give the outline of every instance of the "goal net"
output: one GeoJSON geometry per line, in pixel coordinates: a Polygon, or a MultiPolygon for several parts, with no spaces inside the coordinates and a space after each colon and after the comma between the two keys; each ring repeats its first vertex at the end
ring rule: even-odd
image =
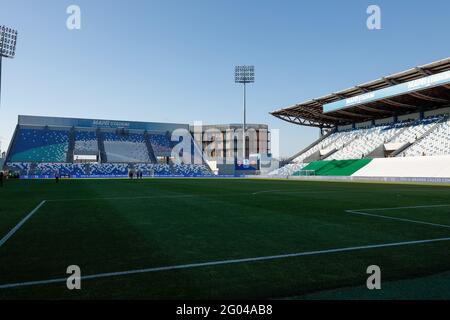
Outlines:
{"type": "Polygon", "coordinates": [[[300,170],[296,172],[295,171],[294,176],[315,176],[316,174],[315,175],[315,170],[300,170]]]}

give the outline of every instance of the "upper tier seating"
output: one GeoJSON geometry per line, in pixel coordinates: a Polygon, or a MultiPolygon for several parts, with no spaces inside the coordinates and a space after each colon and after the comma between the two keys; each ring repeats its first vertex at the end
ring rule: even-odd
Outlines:
{"type": "Polygon", "coordinates": [[[411,122],[406,126],[404,131],[399,135],[390,142],[397,143],[403,142],[406,143],[413,143],[420,138],[438,122],[443,118],[441,117],[432,117],[425,119],[421,120],[417,120],[411,123],[411,122]]]}
{"type": "MultiPolygon", "coordinates": [[[[370,129],[355,130],[358,135],[356,139],[346,146],[330,156],[327,160],[336,160],[357,159],[366,157],[374,150],[378,147],[387,142],[393,143],[408,142],[413,143],[420,138],[436,125],[439,121],[443,120],[443,116],[433,116],[421,120],[400,122],[395,124],[368,128],[370,129]]],[[[436,153],[431,154],[435,155],[436,153]]]]}
{"type": "Polygon", "coordinates": [[[18,131],[10,153],[10,162],[66,162],[69,142],[69,132],[61,130],[39,129],[30,129],[20,128],[18,131]]]}
{"type": "Polygon", "coordinates": [[[133,134],[119,135],[115,133],[104,133],[104,141],[105,151],[107,156],[108,162],[150,162],[150,159],[147,147],[145,143],[144,136],[143,134],[133,134]]]}
{"type": "Polygon", "coordinates": [[[384,126],[379,126],[366,129],[353,130],[354,139],[348,144],[327,158],[327,160],[334,160],[357,159],[364,158],[371,152],[379,146],[384,143],[390,140],[400,129],[394,127],[392,128],[387,128],[384,126]]]}
{"type": "Polygon", "coordinates": [[[76,131],[75,134],[75,146],[74,148],[75,152],[86,153],[93,153],[97,154],[98,152],[98,143],[97,136],[95,131],[76,131]]]}
{"type": "Polygon", "coordinates": [[[165,134],[149,134],[149,139],[154,153],[156,157],[161,156],[169,156],[171,155],[172,147],[173,144],[165,134]]]}
{"type": "Polygon", "coordinates": [[[339,149],[354,138],[354,134],[353,131],[345,131],[341,132],[336,132],[330,135],[323,140],[319,143],[314,146],[294,159],[294,163],[301,163],[305,159],[310,156],[314,153],[320,150],[328,150],[339,149]]]}
{"type": "Polygon", "coordinates": [[[441,123],[428,135],[409,148],[405,150],[405,152],[398,156],[420,156],[427,155],[425,156],[444,155],[450,155],[450,119],[442,123],[441,123]]]}

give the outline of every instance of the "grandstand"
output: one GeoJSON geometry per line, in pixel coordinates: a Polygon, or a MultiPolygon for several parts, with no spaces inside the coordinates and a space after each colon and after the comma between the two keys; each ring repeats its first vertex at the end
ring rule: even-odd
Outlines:
{"type": "Polygon", "coordinates": [[[189,125],[181,124],[150,123],[102,120],[59,118],[28,116],[19,116],[17,125],[3,166],[6,170],[19,175],[23,178],[50,178],[56,176],[84,178],[95,177],[127,177],[130,172],[140,171],[145,176],[175,176],[192,177],[211,176],[212,172],[207,164],[177,163],[171,153],[173,147],[177,142],[171,141],[171,133],[177,129],[183,129],[189,134],[189,125]]]}
{"type": "Polygon", "coordinates": [[[146,146],[145,142],[145,138],[143,134],[119,134],[111,132],[104,133],[104,145],[107,159],[111,162],[119,162],[117,163],[126,162],[138,163],[142,162],[145,163],[150,161],[149,151],[146,146]]]}
{"type": "Polygon", "coordinates": [[[322,136],[316,141],[287,160],[282,167],[269,174],[277,176],[301,176],[308,172],[318,176],[397,177],[435,177],[450,178],[450,173],[447,169],[450,152],[450,57],[345,90],[272,112],[273,116],[295,124],[319,128],[322,136]]]}

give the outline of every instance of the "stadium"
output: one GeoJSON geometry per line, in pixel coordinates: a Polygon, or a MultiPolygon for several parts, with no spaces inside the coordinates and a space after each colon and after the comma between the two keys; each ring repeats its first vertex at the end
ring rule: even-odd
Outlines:
{"type": "MultiPolygon", "coordinates": [[[[450,148],[449,141],[450,59],[444,59],[350,89],[273,112],[274,116],[295,124],[319,127],[323,136],[292,157],[278,169],[265,176],[241,176],[237,179],[225,179],[215,175],[205,161],[199,164],[177,164],[173,162],[171,132],[182,127],[190,134],[189,125],[175,124],[20,116],[5,160],[5,171],[18,172],[20,180],[9,179],[2,191],[2,212],[8,212],[0,225],[4,235],[0,243],[2,265],[0,292],[1,299],[34,298],[92,298],[211,299],[246,298],[334,299],[349,298],[387,299],[448,298],[450,257],[448,251],[450,221],[448,195],[450,148]],[[367,291],[363,286],[367,265],[383,266],[384,291],[367,291]],[[64,271],[75,262],[82,267],[83,291],[67,291],[64,271]],[[130,177],[130,172],[139,170],[149,179],[140,181],[112,179],[130,177]],[[56,177],[89,178],[64,180],[56,184],[51,180],[56,177]],[[374,180],[417,183],[413,184],[382,184],[374,180]],[[342,180],[363,180],[351,184],[342,180]],[[415,290],[425,286],[427,291],[415,290]]],[[[194,144],[193,150],[204,150],[194,144]]]]}
{"type": "MultiPolygon", "coordinates": [[[[284,162],[280,168],[269,173],[272,177],[309,177],[333,179],[348,177],[355,179],[378,179],[394,181],[450,182],[450,116],[450,57],[325,96],[272,112],[273,116],[297,125],[320,128],[321,138],[311,144],[284,162]]],[[[144,176],[199,177],[213,176],[213,172],[203,155],[208,145],[214,143],[206,139],[206,130],[200,130],[201,140],[195,142],[192,128],[187,124],[147,123],[105,120],[56,118],[29,116],[20,116],[8,151],[4,161],[4,170],[24,178],[52,178],[56,176],[82,178],[128,177],[130,172],[142,171],[144,176]],[[192,142],[192,149],[187,151],[193,156],[177,164],[171,151],[182,138],[171,139],[175,130],[184,130],[192,142]],[[200,155],[200,164],[193,164],[195,154],[200,155]]],[[[212,161],[223,162],[226,152],[215,145],[212,161]]],[[[257,150],[259,158],[270,156],[269,139],[263,139],[265,147],[257,150]]],[[[234,150],[243,149],[238,135],[232,137],[237,144],[228,148],[234,150]]],[[[225,146],[225,130],[221,129],[221,140],[225,146]]],[[[245,158],[249,158],[251,152],[247,143],[245,158]]],[[[227,174],[242,175],[239,171],[233,170],[227,174]]]]}
{"type": "Polygon", "coordinates": [[[317,127],[323,132],[322,137],[289,159],[288,164],[271,174],[301,176],[305,175],[328,176],[350,176],[356,178],[388,178],[392,181],[412,181],[417,177],[421,181],[437,181],[448,182],[450,177],[450,121],[449,117],[450,111],[450,59],[443,60],[420,66],[370,82],[273,112],[273,116],[298,125],[317,127]]]}
{"type": "MultiPolygon", "coordinates": [[[[202,305],[218,309],[214,302],[223,301],[223,306],[241,307],[238,316],[246,314],[243,301],[253,301],[264,313],[283,301],[328,300],[450,300],[450,59],[445,34],[448,10],[422,5],[412,11],[425,15],[429,11],[442,17],[407,26],[408,36],[399,24],[403,19],[387,14],[386,30],[371,30],[369,26],[355,27],[366,14],[366,5],[328,2],[328,14],[320,1],[307,4],[288,1],[284,4],[253,1],[241,2],[244,14],[228,3],[210,2],[168,5],[164,2],[116,3],[108,9],[108,20],[115,22],[105,27],[105,3],[81,2],[67,8],[67,24],[53,30],[57,9],[53,3],[44,1],[29,11],[12,2],[0,19],[19,26],[20,31],[0,25],[0,79],[5,60],[0,117],[0,214],[0,301],[21,300],[152,300],[154,309],[174,314],[175,308],[202,305]],[[410,33],[417,39],[431,35],[429,42],[411,47],[410,33]],[[255,82],[255,65],[234,65],[246,60],[255,61],[261,82],[255,82]],[[74,22],[83,8],[89,23],[74,22]],[[22,48],[17,60],[12,63],[18,38],[22,48]],[[354,46],[342,44],[343,34],[354,46]],[[49,17],[37,25],[34,17],[49,17]],[[161,300],[171,300],[168,308],[161,300]]],[[[386,2],[382,8],[403,10],[405,6],[386,2]]]]}

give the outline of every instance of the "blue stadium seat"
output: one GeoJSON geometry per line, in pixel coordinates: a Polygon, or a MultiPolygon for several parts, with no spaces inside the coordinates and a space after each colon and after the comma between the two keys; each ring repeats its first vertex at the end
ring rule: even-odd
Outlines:
{"type": "Polygon", "coordinates": [[[18,132],[10,153],[10,162],[66,162],[69,142],[69,131],[44,129],[30,129],[20,128],[18,132]]]}

